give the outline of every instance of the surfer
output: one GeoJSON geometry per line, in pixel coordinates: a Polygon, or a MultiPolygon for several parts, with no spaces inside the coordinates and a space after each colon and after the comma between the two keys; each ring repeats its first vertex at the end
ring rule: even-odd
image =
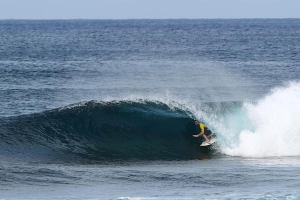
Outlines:
{"type": "Polygon", "coordinates": [[[208,143],[209,145],[209,141],[210,141],[207,136],[211,134],[212,133],[205,124],[202,123],[197,120],[194,120],[195,124],[195,125],[200,127],[200,133],[192,136],[197,137],[201,136],[205,139],[205,143],[208,143]]]}

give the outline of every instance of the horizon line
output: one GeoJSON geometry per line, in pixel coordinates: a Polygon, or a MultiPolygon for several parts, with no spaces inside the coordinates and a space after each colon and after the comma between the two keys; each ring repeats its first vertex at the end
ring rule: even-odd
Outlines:
{"type": "Polygon", "coordinates": [[[248,17],[242,18],[243,17],[239,18],[10,18],[0,19],[1,21],[5,21],[5,20],[9,21],[9,20],[13,21],[14,20],[46,20],[44,21],[49,20],[251,20],[256,19],[254,20],[261,19],[300,19],[300,16],[299,18],[287,17],[260,17],[246,18],[248,17]]]}

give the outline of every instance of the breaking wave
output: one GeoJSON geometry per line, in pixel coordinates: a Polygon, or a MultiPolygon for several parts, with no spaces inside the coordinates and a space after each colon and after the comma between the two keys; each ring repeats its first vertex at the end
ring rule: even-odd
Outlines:
{"type": "Polygon", "coordinates": [[[105,101],[101,102],[92,101],[80,103],[66,107],[35,114],[4,118],[0,118],[0,157],[10,155],[22,157],[30,156],[38,158],[68,159],[78,157],[90,160],[119,160],[138,159],[146,160],[157,159],[168,160],[201,159],[223,154],[231,156],[254,157],[300,156],[300,103],[300,84],[294,82],[282,87],[273,89],[270,94],[255,102],[224,102],[195,104],[142,100],[105,101]],[[218,144],[211,148],[200,148],[201,138],[195,138],[191,136],[199,131],[193,122],[193,118],[203,121],[218,136],[218,144]]]}

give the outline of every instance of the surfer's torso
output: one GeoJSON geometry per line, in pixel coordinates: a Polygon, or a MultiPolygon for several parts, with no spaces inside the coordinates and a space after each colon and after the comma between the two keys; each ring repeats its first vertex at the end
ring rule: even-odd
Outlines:
{"type": "Polygon", "coordinates": [[[201,132],[207,130],[208,128],[205,124],[201,123],[199,123],[200,130],[201,132]]]}

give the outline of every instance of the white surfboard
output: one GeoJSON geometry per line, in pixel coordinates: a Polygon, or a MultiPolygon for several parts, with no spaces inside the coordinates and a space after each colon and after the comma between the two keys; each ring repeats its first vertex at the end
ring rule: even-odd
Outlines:
{"type": "Polygon", "coordinates": [[[216,142],[216,138],[215,137],[211,139],[210,139],[209,143],[203,142],[202,142],[200,146],[208,146],[216,142]]]}

